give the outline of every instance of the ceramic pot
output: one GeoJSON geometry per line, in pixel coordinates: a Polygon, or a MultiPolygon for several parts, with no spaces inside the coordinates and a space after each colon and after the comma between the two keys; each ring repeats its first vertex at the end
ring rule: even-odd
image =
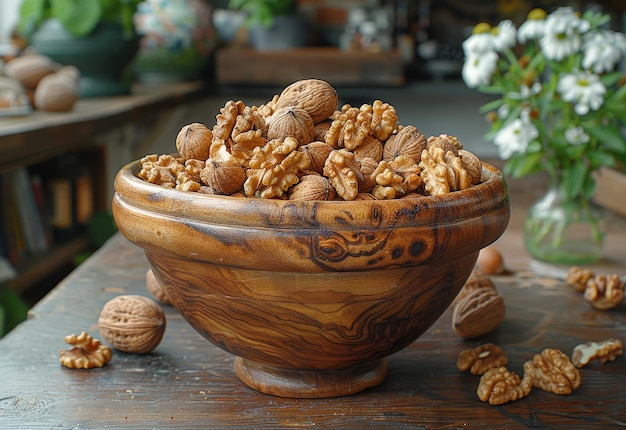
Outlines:
{"type": "Polygon", "coordinates": [[[200,78],[204,67],[208,64],[211,54],[216,44],[216,36],[212,22],[211,8],[205,1],[197,0],[146,0],[139,5],[134,17],[135,26],[141,37],[140,49],[134,67],[138,79],[143,82],[175,82],[196,79],[200,78]]]}
{"type": "Polygon", "coordinates": [[[492,243],[504,232],[509,220],[510,208],[506,184],[501,173],[485,163],[483,170],[486,181],[476,186],[446,195],[411,199],[343,201],[296,201],[211,195],[180,191],[148,183],[136,177],[142,165],[137,160],[121,169],[116,176],[112,212],[121,233],[144,250],[153,272],[177,310],[199,333],[215,345],[235,355],[235,369],[242,382],[259,391],[277,396],[319,398],[352,394],[383,382],[387,373],[386,357],[416,341],[447,309],[472,272],[480,249],[492,243]]]}
{"type": "Polygon", "coordinates": [[[31,43],[38,53],[49,57],[61,64],[77,66],[81,74],[79,88],[80,97],[89,97],[112,96],[130,93],[132,82],[130,67],[139,47],[139,37],[126,38],[121,24],[104,22],[99,24],[91,34],[81,37],[76,37],[67,32],[56,18],[44,21],[33,35],[31,43]]]}

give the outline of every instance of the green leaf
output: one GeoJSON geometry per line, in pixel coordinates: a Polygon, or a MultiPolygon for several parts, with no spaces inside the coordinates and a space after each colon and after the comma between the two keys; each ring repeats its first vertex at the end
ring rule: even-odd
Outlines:
{"type": "Polygon", "coordinates": [[[497,99],[487,103],[480,107],[479,112],[483,114],[497,109],[505,103],[502,99],[497,99]]]}
{"type": "Polygon", "coordinates": [[[591,126],[583,124],[583,127],[586,133],[595,138],[605,148],[621,153],[626,153],[626,142],[620,130],[616,126],[611,127],[591,126]]]}
{"type": "Polygon", "coordinates": [[[540,161],[543,155],[542,151],[541,152],[529,153],[511,158],[504,166],[504,172],[516,179],[522,178],[532,173],[539,171],[540,167],[540,161]]]}
{"type": "Polygon", "coordinates": [[[615,158],[611,155],[603,151],[599,150],[591,150],[586,153],[587,157],[590,161],[594,167],[605,166],[611,166],[615,164],[615,158]]]}
{"type": "Polygon", "coordinates": [[[573,164],[570,169],[564,169],[562,173],[563,174],[564,190],[569,197],[573,198],[577,196],[582,192],[586,177],[589,174],[587,166],[583,163],[581,159],[577,159],[573,164]]]}
{"type": "Polygon", "coordinates": [[[20,7],[19,14],[18,31],[28,39],[35,31],[38,25],[47,17],[48,13],[46,5],[47,0],[24,0],[20,7]]]}
{"type": "Polygon", "coordinates": [[[0,306],[4,311],[3,326],[4,332],[0,333],[2,335],[11,330],[20,323],[26,319],[28,311],[28,307],[11,288],[4,286],[0,288],[0,306]]]}
{"type": "Polygon", "coordinates": [[[84,36],[91,33],[101,19],[103,11],[101,2],[93,0],[88,1],[82,0],[51,0],[53,14],[61,21],[65,29],[70,33],[76,36],[84,36]]]}

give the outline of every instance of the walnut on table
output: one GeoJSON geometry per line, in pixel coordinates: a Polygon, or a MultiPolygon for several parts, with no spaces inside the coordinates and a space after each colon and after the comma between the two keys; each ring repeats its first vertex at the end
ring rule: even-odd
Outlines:
{"type": "Polygon", "coordinates": [[[517,400],[528,396],[532,389],[532,384],[526,376],[522,379],[515,373],[509,371],[505,366],[500,366],[489,370],[481,376],[480,382],[477,390],[477,394],[480,400],[484,402],[488,402],[492,405],[498,405],[517,400]]]}
{"type": "Polygon", "coordinates": [[[597,275],[587,281],[584,293],[584,297],[595,309],[605,310],[617,307],[624,300],[624,283],[617,274],[612,274],[610,275],[597,275]]]}
{"type": "Polygon", "coordinates": [[[65,342],[73,346],[71,350],[60,350],[60,362],[63,366],[68,368],[87,369],[102,367],[111,360],[112,354],[111,348],[103,344],[84,331],[79,335],[73,334],[65,337],[65,342]]]}
{"type": "Polygon", "coordinates": [[[593,341],[578,345],[574,349],[572,355],[572,363],[578,368],[584,367],[595,360],[599,360],[603,364],[608,361],[614,361],[617,357],[623,353],[623,345],[621,341],[617,339],[608,339],[598,342],[593,342],[593,341]]]}
{"type": "Polygon", "coordinates": [[[566,280],[567,284],[572,286],[577,291],[582,292],[585,290],[587,282],[594,276],[593,272],[590,269],[577,266],[572,266],[567,272],[566,276],[566,280]]]}
{"type": "Polygon", "coordinates": [[[524,365],[525,378],[530,378],[533,386],[540,389],[560,395],[570,394],[581,385],[581,376],[579,371],[566,354],[557,349],[551,348],[546,348],[540,354],[536,354],[532,360],[526,362],[524,365]]]}
{"type": "Polygon", "coordinates": [[[498,367],[504,366],[508,364],[508,357],[500,347],[492,343],[488,343],[477,346],[479,347],[464,350],[459,354],[457,362],[457,368],[461,371],[467,371],[469,370],[472,375],[482,375],[491,369],[498,367]]]}

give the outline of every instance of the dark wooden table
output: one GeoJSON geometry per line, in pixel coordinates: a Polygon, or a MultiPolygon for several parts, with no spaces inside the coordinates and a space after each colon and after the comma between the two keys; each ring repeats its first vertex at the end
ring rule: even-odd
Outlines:
{"type": "MultiPolygon", "coordinates": [[[[141,251],[118,234],[65,280],[32,310],[31,318],[0,341],[0,429],[67,428],[323,428],[565,428],[569,429],[626,427],[626,356],[602,365],[595,363],[581,370],[582,386],[570,396],[560,396],[535,389],[527,398],[496,407],[480,401],[475,393],[479,378],[455,369],[459,351],[486,342],[496,342],[510,357],[509,369],[522,375],[524,362],[547,347],[558,348],[569,355],[577,344],[614,337],[626,342],[626,303],[611,311],[594,311],[581,296],[558,278],[542,276],[530,270],[519,234],[520,210],[527,202],[521,197],[512,199],[514,212],[509,231],[497,242],[512,273],[492,278],[507,303],[506,319],[495,332],[474,341],[461,340],[451,329],[451,311],[447,311],[427,333],[407,348],[389,357],[389,377],[379,386],[348,397],[317,400],[280,398],[257,393],[243,384],[234,373],[232,356],[209,343],[193,330],[172,307],[165,306],[168,325],[162,344],[149,356],[114,352],[112,361],[102,369],[70,370],[59,365],[59,350],[68,348],[63,337],[84,330],[98,338],[97,318],[105,302],[118,295],[132,293],[147,295],[144,276],[149,265],[141,251]]],[[[626,224],[624,218],[613,218],[608,248],[611,255],[597,268],[624,273],[626,224]]],[[[516,196],[518,184],[511,184],[512,197],[516,196]]]]}

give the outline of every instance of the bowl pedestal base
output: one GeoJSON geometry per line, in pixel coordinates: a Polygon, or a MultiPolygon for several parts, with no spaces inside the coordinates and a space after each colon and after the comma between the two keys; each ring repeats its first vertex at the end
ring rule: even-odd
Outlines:
{"type": "Polygon", "coordinates": [[[353,394],[382,383],[387,376],[388,368],[387,359],[381,359],[343,369],[329,370],[308,370],[279,368],[252,361],[236,356],[234,366],[238,377],[248,386],[263,393],[281,397],[304,398],[326,398],[343,396],[353,394]]]}

